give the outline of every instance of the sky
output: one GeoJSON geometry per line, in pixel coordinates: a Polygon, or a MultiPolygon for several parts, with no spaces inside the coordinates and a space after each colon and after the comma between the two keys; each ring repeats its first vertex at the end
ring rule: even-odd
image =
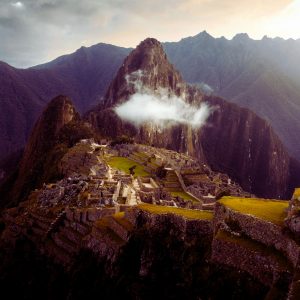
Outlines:
{"type": "Polygon", "coordinates": [[[197,0],[63,0],[24,0],[18,1],[0,0],[0,61],[4,61],[16,67],[27,67],[46,62],[64,54],[71,53],[82,46],[89,46],[102,42],[127,47],[134,47],[142,40],[148,37],[153,37],[163,42],[168,41],[177,41],[182,38],[195,35],[204,30],[215,37],[224,36],[230,40],[237,33],[246,32],[251,38],[260,39],[264,36],[300,39],[300,0],[197,0]]]}

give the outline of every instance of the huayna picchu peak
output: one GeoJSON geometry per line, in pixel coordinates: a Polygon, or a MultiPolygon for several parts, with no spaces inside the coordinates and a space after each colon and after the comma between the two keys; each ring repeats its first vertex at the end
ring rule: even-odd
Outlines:
{"type": "MultiPolygon", "coordinates": [[[[21,81],[3,87],[16,94],[15,103],[24,105],[26,114],[31,113],[33,127],[27,125],[27,114],[19,126],[27,126],[28,138],[24,150],[19,149],[20,143],[8,158],[0,161],[0,285],[3,294],[15,299],[228,299],[295,300],[300,298],[300,163],[292,157],[270,123],[250,109],[218,96],[206,82],[186,82],[178,67],[170,63],[170,43],[163,44],[153,38],[146,38],[134,49],[120,48],[105,44],[81,48],[72,55],[60,57],[52,62],[25,70],[21,79],[14,68],[0,64],[0,77],[10,72],[21,81]],[[38,76],[41,89],[45,98],[34,98],[39,93],[30,89],[30,77],[38,76]],[[16,97],[20,90],[24,90],[25,99],[16,97]],[[97,61],[98,69],[93,65],[97,61]]],[[[194,37],[183,39],[180,43],[213,45],[216,39],[204,31],[194,37]]],[[[240,49],[254,43],[247,34],[238,34],[230,42],[240,49]]],[[[23,2],[17,2],[11,6],[25,10],[23,2]]],[[[8,144],[0,150],[0,156],[5,150],[8,144]]],[[[200,67],[197,73],[206,72],[200,67]]],[[[19,137],[26,139],[23,131],[19,137]]]]}
{"type": "Polygon", "coordinates": [[[103,103],[104,107],[110,107],[116,104],[120,101],[123,101],[127,99],[129,95],[134,93],[134,85],[129,85],[127,77],[136,72],[142,71],[146,74],[140,78],[143,85],[155,90],[159,88],[167,88],[174,92],[178,89],[177,94],[180,93],[179,85],[183,81],[181,76],[169,62],[160,42],[152,38],[148,38],[140,43],[125,59],[116,76],[110,85],[104,99],[103,103]]]}

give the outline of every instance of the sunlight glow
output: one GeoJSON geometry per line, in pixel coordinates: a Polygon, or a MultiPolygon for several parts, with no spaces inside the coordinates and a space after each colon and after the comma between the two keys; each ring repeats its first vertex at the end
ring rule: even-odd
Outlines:
{"type": "Polygon", "coordinates": [[[267,32],[276,32],[278,36],[281,36],[285,38],[300,38],[300,34],[299,30],[300,26],[300,0],[295,0],[289,5],[281,12],[277,15],[272,17],[266,21],[265,27],[267,32]]]}

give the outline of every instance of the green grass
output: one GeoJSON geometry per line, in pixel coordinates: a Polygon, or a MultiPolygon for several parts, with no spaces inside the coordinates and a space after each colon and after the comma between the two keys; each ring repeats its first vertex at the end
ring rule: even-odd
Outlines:
{"type": "Polygon", "coordinates": [[[282,226],[284,222],[284,218],[286,217],[286,210],[289,204],[288,201],[284,201],[265,199],[250,198],[228,197],[224,197],[218,202],[225,206],[240,213],[252,215],[260,219],[268,221],[278,225],[282,226]]]}
{"type": "Polygon", "coordinates": [[[122,157],[112,157],[108,160],[108,164],[113,168],[119,169],[127,174],[130,174],[129,168],[130,168],[135,165],[136,167],[134,170],[134,176],[147,176],[150,174],[149,173],[145,171],[143,166],[140,164],[128,158],[122,157]]]}
{"type": "Polygon", "coordinates": [[[156,205],[148,204],[141,204],[137,206],[137,207],[141,209],[150,213],[157,214],[174,214],[182,216],[188,219],[210,220],[212,220],[213,216],[213,213],[209,211],[193,210],[180,208],[165,206],[156,205]]]}
{"type": "Polygon", "coordinates": [[[231,243],[237,244],[243,247],[253,251],[261,253],[259,254],[265,256],[270,256],[277,261],[279,265],[283,268],[289,268],[292,266],[289,262],[280,252],[275,249],[271,247],[269,247],[248,237],[244,236],[237,236],[223,230],[219,230],[215,238],[221,240],[231,243]]]}
{"type": "Polygon", "coordinates": [[[199,201],[195,198],[183,191],[175,191],[173,192],[174,191],[170,192],[173,197],[176,197],[177,196],[183,199],[184,200],[188,201],[190,200],[194,202],[199,203],[199,201]]]}
{"type": "Polygon", "coordinates": [[[299,198],[300,196],[300,188],[296,188],[293,195],[293,198],[299,198]]]}

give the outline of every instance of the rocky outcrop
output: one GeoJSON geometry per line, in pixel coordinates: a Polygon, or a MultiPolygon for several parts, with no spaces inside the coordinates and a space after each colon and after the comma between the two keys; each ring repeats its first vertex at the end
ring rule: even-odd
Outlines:
{"type": "Polygon", "coordinates": [[[49,147],[51,147],[54,139],[55,140],[59,132],[64,126],[73,120],[80,118],[74,107],[71,101],[68,97],[63,96],[59,96],[52,100],[39,119],[36,124],[32,132],[31,136],[25,149],[23,158],[20,167],[20,173],[24,173],[26,169],[31,169],[32,160],[37,160],[41,156],[43,152],[47,151],[49,147]]]}
{"type": "Polygon", "coordinates": [[[25,199],[34,188],[39,187],[45,182],[59,178],[60,174],[58,167],[58,163],[63,156],[67,151],[69,147],[71,147],[82,138],[89,138],[93,137],[93,132],[88,124],[82,122],[71,101],[68,97],[63,96],[59,96],[51,101],[35,125],[25,149],[17,173],[12,175],[15,176],[8,181],[9,187],[2,186],[3,196],[1,200],[0,206],[10,205],[11,206],[25,199]]]}
{"type": "MultiPolygon", "coordinates": [[[[111,84],[102,105],[88,113],[87,118],[101,134],[112,137],[123,135],[133,136],[138,142],[152,144],[159,147],[165,147],[182,152],[186,152],[209,164],[217,171],[227,173],[239,183],[246,190],[259,196],[281,198],[289,197],[292,189],[290,176],[292,164],[290,157],[277,136],[266,122],[250,111],[215,97],[204,96],[198,89],[185,84],[180,75],[168,61],[160,43],[153,39],[146,39],[126,58],[116,77],[111,84]],[[162,129],[150,123],[137,127],[119,118],[114,110],[117,105],[127,100],[129,96],[135,93],[135,85],[127,78],[135,77],[137,73],[144,75],[139,77],[139,83],[154,92],[160,88],[166,89],[170,95],[185,95],[185,101],[198,105],[205,102],[214,108],[207,122],[207,126],[200,129],[194,129],[187,125],[175,125],[162,129]]],[[[300,173],[298,166],[296,172],[300,173]]]]}

